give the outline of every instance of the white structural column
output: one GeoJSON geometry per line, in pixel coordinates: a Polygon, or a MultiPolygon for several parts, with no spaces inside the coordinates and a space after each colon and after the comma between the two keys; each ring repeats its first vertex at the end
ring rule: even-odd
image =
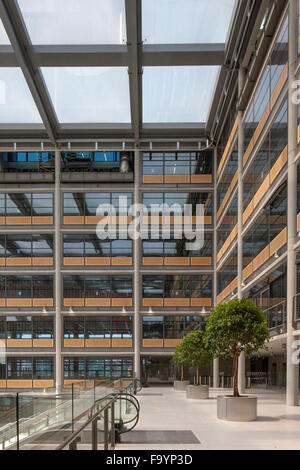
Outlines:
{"type": "Polygon", "coordinates": [[[289,23],[289,87],[288,136],[288,210],[287,218],[288,236],[287,259],[287,378],[286,382],[287,384],[286,393],[287,405],[292,406],[299,406],[299,365],[293,364],[292,357],[294,351],[293,343],[297,338],[293,336],[294,328],[293,324],[294,302],[294,297],[297,293],[296,284],[296,254],[294,247],[297,234],[297,170],[295,162],[297,147],[297,104],[293,99],[293,95],[295,91],[293,87],[298,56],[298,0],[290,0],[289,23]]]}
{"type": "Polygon", "coordinates": [[[55,216],[54,220],[55,224],[55,294],[55,334],[56,356],[56,365],[55,369],[56,383],[56,388],[57,392],[60,392],[62,388],[62,322],[61,313],[62,291],[61,261],[61,234],[60,230],[61,224],[61,189],[60,185],[61,175],[61,152],[56,148],[55,155],[55,184],[54,207],[54,212],[55,216]]]}
{"type": "MultiPolygon", "coordinates": [[[[242,300],[243,265],[243,242],[242,238],[243,220],[243,165],[244,143],[243,113],[244,111],[240,110],[238,112],[238,248],[237,246],[238,254],[238,264],[237,268],[238,280],[238,298],[242,300]]],[[[245,393],[245,356],[243,352],[239,359],[239,369],[238,378],[239,390],[241,394],[245,393]]],[[[238,84],[239,98],[242,93],[245,81],[245,69],[239,69],[238,84]]]]}
{"type": "MultiPolygon", "coordinates": [[[[213,169],[214,175],[213,179],[214,183],[214,221],[213,244],[213,264],[214,268],[213,279],[213,305],[216,306],[217,304],[217,231],[216,227],[217,223],[217,216],[216,218],[217,212],[217,148],[214,151],[214,162],[213,169]]],[[[218,389],[219,385],[219,358],[215,358],[213,362],[213,387],[218,389]]]]}
{"type": "MultiPolygon", "coordinates": [[[[141,288],[140,259],[141,259],[140,250],[141,242],[139,238],[134,241],[134,280],[133,284],[134,290],[134,367],[135,377],[139,379],[141,378],[141,359],[140,355],[141,343],[141,319],[140,310],[141,298],[140,294],[141,288]]],[[[140,151],[136,149],[134,159],[134,204],[140,204],[140,175],[141,171],[140,164],[140,151]]]]}

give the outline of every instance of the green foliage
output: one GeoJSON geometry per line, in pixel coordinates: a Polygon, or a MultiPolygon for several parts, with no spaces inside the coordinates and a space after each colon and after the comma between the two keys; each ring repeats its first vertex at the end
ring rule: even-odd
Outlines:
{"type": "Polygon", "coordinates": [[[234,357],[238,356],[244,351],[247,357],[264,347],[265,343],[269,338],[269,334],[266,319],[261,309],[257,307],[249,300],[244,299],[242,300],[232,300],[219,305],[212,310],[211,315],[208,319],[206,327],[205,340],[206,346],[214,357],[234,357]]]}
{"type": "Polygon", "coordinates": [[[178,365],[181,366],[183,366],[188,365],[186,356],[184,350],[183,346],[183,342],[182,342],[176,347],[175,352],[173,358],[173,362],[178,365]]]}
{"type": "Polygon", "coordinates": [[[181,345],[181,355],[185,358],[186,362],[185,364],[193,367],[198,367],[208,365],[212,362],[212,355],[207,350],[205,343],[205,333],[202,331],[194,331],[185,336],[181,345]]]}

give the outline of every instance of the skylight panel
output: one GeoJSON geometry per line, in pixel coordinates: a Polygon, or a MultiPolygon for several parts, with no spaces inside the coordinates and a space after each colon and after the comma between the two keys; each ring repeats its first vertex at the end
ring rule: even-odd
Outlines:
{"type": "Polygon", "coordinates": [[[121,44],[126,43],[126,31],[125,4],[124,0],[18,0],[19,5],[28,31],[33,45],[73,45],[110,44],[121,44]]]}
{"type": "Polygon", "coordinates": [[[42,68],[42,73],[44,77],[52,102],[60,123],[130,123],[131,120],[128,71],[126,67],[113,67],[109,68],[101,67],[63,67],[61,68],[42,68]]]}

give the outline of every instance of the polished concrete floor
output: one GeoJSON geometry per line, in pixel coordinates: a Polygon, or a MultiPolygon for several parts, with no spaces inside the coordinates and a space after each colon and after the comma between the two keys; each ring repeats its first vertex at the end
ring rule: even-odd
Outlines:
{"type": "Polygon", "coordinates": [[[174,392],[172,388],[156,388],[152,387],[144,390],[138,395],[141,407],[140,420],[135,430],[122,436],[123,443],[117,446],[117,450],[225,450],[239,450],[243,449],[258,450],[266,449],[281,450],[300,450],[300,407],[286,407],[284,394],[277,391],[253,390],[249,393],[258,395],[258,421],[249,423],[235,423],[219,421],[216,416],[216,397],[224,392],[228,395],[228,391],[211,390],[211,398],[207,401],[186,400],[184,393],[174,392]],[[179,443],[181,435],[183,442],[190,442],[187,444],[179,443]]]}

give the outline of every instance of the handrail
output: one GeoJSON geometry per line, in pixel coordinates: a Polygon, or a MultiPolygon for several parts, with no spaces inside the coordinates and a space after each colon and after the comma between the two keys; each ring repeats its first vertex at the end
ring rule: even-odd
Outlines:
{"type": "Polygon", "coordinates": [[[298,293],[298,294],[294,296],[294,321],[297,322],[300,320],[300,293],[298,293]]]}

